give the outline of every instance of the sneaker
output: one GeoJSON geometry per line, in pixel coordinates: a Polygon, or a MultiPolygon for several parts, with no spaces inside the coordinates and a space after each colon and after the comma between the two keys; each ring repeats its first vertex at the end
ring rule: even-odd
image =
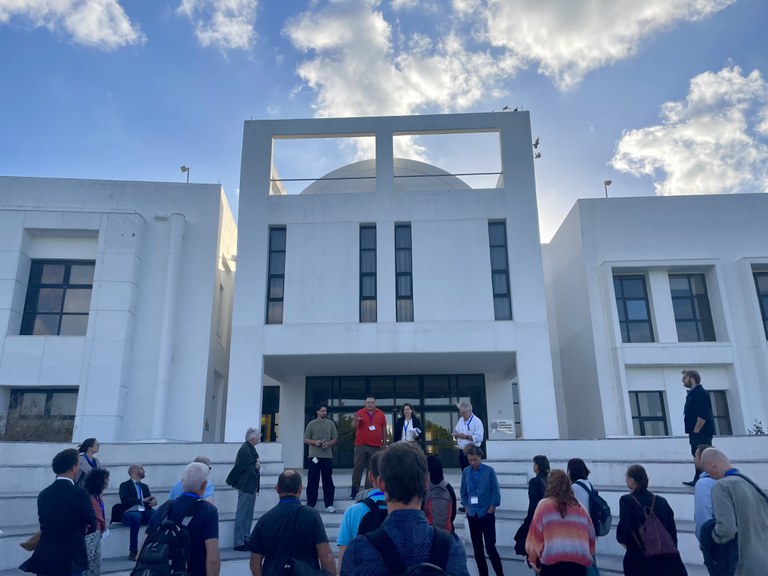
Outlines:
{"type": "Polygon", "coordinates": [[[326,507],[326,512],[328,513],[335,514],[336,512],[336,510],[333,505],[326,507]]]}
{"type": "Polygon", "coordinates": [[[463,507],[459,507],[458,510],[460,513],[464,513],[466,512],[465,507],[461,506],[463,507]]]}
{"type": "Polygon", "coordinates": [[[696,481],[694,480],[690,481],[683,481],[682,484],[691,487],[695,487],[696,481]]]}
{"type": "Polygon", "coordinates": [[[136,561],[137,559],[137,552],[135,551],[129,551],[128,560],[131,561],[136,561]]]}

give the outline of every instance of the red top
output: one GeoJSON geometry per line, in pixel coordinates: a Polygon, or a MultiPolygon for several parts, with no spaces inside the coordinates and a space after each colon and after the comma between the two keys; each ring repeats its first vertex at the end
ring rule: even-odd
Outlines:
{"type": "Polygon", "coordinates": [[[356,412],[360,420],[356,432],[354,446],[361,446],[363,445],[368,446],[380,447],[382,446],[386,428],[386,415],[379,409],[375,409],[372,415],[364,407],[356,412]],[[369,429],[372,425],[375,429],[373,430],[369,429]]]}

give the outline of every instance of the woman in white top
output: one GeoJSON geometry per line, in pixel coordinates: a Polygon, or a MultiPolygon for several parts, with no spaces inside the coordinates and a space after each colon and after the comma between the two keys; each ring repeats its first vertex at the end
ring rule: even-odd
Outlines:
{"type": "Polygon", "coordinates": [[[401,416],[397,418],[394,429],[394,441],[396,442],[401,440],[417,442],[422,432],[420,419],[415,414],[411,403],[404,403],[401,410],[401,416]]]}
{"type": "MultiPolygon", "coordinates": [[[[573,458],[568,461],[567,468],[567,473],[571,481],[574,495],[588,513],[590,512],[589,499],[589,491],[594,489],[588,478],[590,471],[583,460],[579,458],[573,458]]],[[[599,571],[595,560],[592,565],[587,568],[587,576],[599,576],[599,571]]]]}

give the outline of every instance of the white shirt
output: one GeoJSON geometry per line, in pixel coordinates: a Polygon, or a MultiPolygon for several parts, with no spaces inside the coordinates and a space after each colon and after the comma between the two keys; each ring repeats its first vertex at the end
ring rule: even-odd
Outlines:
{"type": "Polygon", "coordinates": [[[471,443],[479,447],[482,442],[484,435],[484,428],[482,422],[476,415],[472,414],[469,419],[465,421],[464,417],[460,417],[454,430],[456,432],[462,434],[472,434],[472,440],[469,440],[462,438],[457,439],[458,448],[463,450],[464,447],[471,443]]]}
{"type": "Polygon", "coordinates": [[[590,481],[586,479],[581,479],[572,484],[573,491],[576,498],[582,505],[586,510],[589,514],[589,496],[588,491],[580,484],[582,483],[586,484],[590,490],[594,489],[590,481]]]}

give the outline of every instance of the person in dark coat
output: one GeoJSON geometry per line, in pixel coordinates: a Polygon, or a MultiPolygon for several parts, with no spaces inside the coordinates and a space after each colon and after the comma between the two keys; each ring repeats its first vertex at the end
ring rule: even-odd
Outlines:
{"type": "Polygon", "coordinates": [[[133,561],[137,560],[138,542],[138,534],[141,526],[148,524],[154,512],[153,508],[157,503],[156,497],[152,496],[148,485],[142,481],[145,477],[145,470],[142,464],[131,464],[128,469],[129,479],[119,485],[119,497],[124,509],[121,520],[123,524],[129,527],[129,560],[133,561]]]}
{"type": "Polygon", "coordinates": [[[550,464],[548,458],[544,455],[536,455],[533,459],[533,471],[535,475],[529,482],[528,489],[529,504],[526,516],[522,524],[514,536],[515,545],[514,547],[516,554],[527,557],[527,553],[525,549],[525,544],[532,519],[538,504],[545,496],[550,468],[550,464]]]}
{"type": "Polygon", "coordinates": [[[233,467],[226,479],[226,483],[238,490],[238,496],[234,526],[234,549],[238,551],[246,551],[250,550],[248,543],[250,537],[256,497],[260,490],[260,466],[259,455],[255,447],[260,441],[260,432],[254,428],[249,428],[245,435],[245,441],[239,450],[233,467]]]}
{"type": "Polygon", "coordinates": [[[403,440],[410,441],[419,442],[422,432],[422,426],[421,422],[410,403],[404,403],[401,409],[401,414],[396,420],[395,425],[393,430],[395,442],[403,440]]]}
{"type": "Polygon", "coordinates": [[[88,566],[85,536],[96,529],[96,518],[87,492],[74,484],[80,473],[78,452],[74,449],[68,449],[58,453],[53,459],[52,467],[57,479],[39,494],[37,502],[41,534],[40,540],[32,556],[20,568],[25,571],[52,576],[81,576],[88,566]]]}
{"type": "Polygon", "coordinates": [[[656,496],[648,490],[648,475],[641,465],[632,465],[627,468],[626,483],[631,492],[620,497],[620,516],[616,534],[617,541],[627,549],[623,561],[624,576],[687,576],[687,571],[678,553],[646,557],[641,546],[641,538],[638,530],[645,521],[644,508],[653,506],[654,513],[677,545],[677,534],[673,511],[666,500],[660,496],[656,496]]]}

